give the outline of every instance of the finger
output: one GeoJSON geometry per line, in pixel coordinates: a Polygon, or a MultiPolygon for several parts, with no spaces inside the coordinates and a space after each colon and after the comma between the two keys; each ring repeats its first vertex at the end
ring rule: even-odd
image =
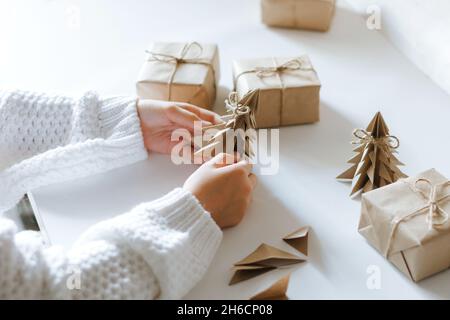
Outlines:
{"type": "Polygon", "coordinates": [[[211,124],[216,124],[223,123],[223,121],[220,116],[216,113],[212,111],[205,109],[201,108],[191,104],[184,103],[179,106],[195,114],[201,119],[213,123],[211,124]]]}
{"type": "Polygon", "coordinates": [[[192,149],[192,153],[193,159],[195,164],[202,164],[209,161],[213,158],[211,154],[204,152],[200,152],[193,147],[192,149]]]}
{"type": "Polygon", "coordinates": [[[251,173],[250,173],[248,177],[249,177],[249,180],[253,190],[253,187],[254,189],[257,183],[257,178],[255,174],[251,173]]]}
{"type": "MultiPolygon", "coordinates": [[[[197,121],[201,121],[205,124],[202,125],[208,125],[208,124],[201,120],[196,114],[178,106],[174,106],[176,107],[170,108],[168,109],[167,114],[169,119],[176,124],[188,129],[189,130],[193,131],[194,129],[194,122],[197,121]]],[[[210,122],[209,125],[211,125],[210,122]]]]}
{"type": "Polygon", "coordinates": [[[244,169],[247,173],[249,175],[250,175],[253,167],[253,165],[246,160],[244,159],[240,161],[234,165],[239,168],[239,167],[244,169]]]}
{"type": "Polygon", "coordinates": [[[210,122],[213,124],[223,123],[220,116],[214,112],[206,109],[201,108],[191,104],[184,103],[179,106],[195,114],[200,118],[203,120],[210,122]]]}
{"type": "Polygon", "coordinates": [[[219,154],[213,157],[209,162],[213,164],[216,168],[219,168],[227,166],[235,163],[236,161],[236,156],[234,155],[229,154],[225,153],[219,153],[219,154]]]}
{"type": "Polygon", "coordinates": [[[220,170],[233,171],[240,171],[246,178],[251,172],[252,168],[252,164],[248,163],[248,161],[244,160],[239,161],[239,162],[225,166],[220,170]]]}

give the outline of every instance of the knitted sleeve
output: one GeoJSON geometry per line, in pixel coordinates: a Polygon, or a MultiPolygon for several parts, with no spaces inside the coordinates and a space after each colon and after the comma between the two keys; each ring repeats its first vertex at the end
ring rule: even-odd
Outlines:
{"type": "Polygon", "coordinates": [[[207,213],[190,193],[181,189],[176,189],[167,195],[153,202],[141,204],[129,212],[91,227],[66,255],[59,247],[43,248],[40,239],[35,232],[28,231],[15,234],[15,226],[11,221],[0,218],[0,299],[28,298],[59,299],[150,299],[154,298],[169,299],[181,298],[201,279],[210,263],[221,241],[221,231],[207,213]]]}
{"type": "Polygon", "coordinates": [[[66,180],[83,177],[129,164],[145,159],[147,155],[143,142],[136,106],[136,99],[120,97],[101,99],[94,93],[90,92],[78,99],[19,91],[0,93],[0,212],[7,210],[21,199],[25,192],[41,186],[66,180]]]}
{"type": "MultiPolygon", "coordinates": [[[[68,253],[57,247],[44,248],[39,233],[28,231],[18,233],[13,222],[0,218],[0,298],[90,298],[94,299],[109,298],[114,299],[180,298],[190,290],[204,274],[220,242],[221,232],[210,216],[190,193],[180,188],[155,201],[142,204],[127,213],[95,225],[82,236],[68,253]]],[[[147,157],[140,128],[135,99],[121,97],[101,99],[94,93],[89,93],[78,99],[16,91],[8,93],[0,93],[0,213],[14,205],[26,191],[48,184],[85,176],[104,171],[135,162],[147,157]]]]}

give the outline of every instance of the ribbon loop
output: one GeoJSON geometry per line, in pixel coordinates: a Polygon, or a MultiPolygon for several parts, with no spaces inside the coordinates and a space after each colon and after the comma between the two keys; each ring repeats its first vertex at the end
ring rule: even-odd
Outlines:
{"type": "Polygon", "coordinates": [[[183,62],[188,61],[186,58],[187,55],[191,49],[196,47],[199,51],[197,53],[192,59],[196,59],[201,56],[201,55],[203,52],[203,47],[197,42],[193,42],[186,44],[183,49],[180,57],[178,60],[183,62]]]}
{"type": "Polygon", "coordinates": [[[362,129],[355,129],[352,134],[355,138],[360,139],[356,141],[352,141],[352,144],[362,144],[366,143],[371,142],[374,140],[373,138],[366,130],[362,129]]]}
{"type": "Polygon", "coordinates": [[[414,185],[414,189],[418,192],[423,195],[427,202],[428,211],[427,220],[430,230],[434,228],[438,227],[446,223],[449,217],[448,213],[443,210],[439,205],[440,201],[445,200],[449,195],[445,196],[441,198],[438,198],[438,192],[440,188],[450,185],[450,181],[443,184],[433,185],[428,179],[420,178],[415,181],[414,185]],[[422,182],[426,183],[429,189],[428,193],[426,193],[418,187],[418,184],[422,182]]]}
{"type": "Polygon", "coordinates": [[[251,110],[250,111],[250,107],[245,105],[239,104],[238,93],[234,91],[229,94],[228,99],[225,100],[226,109],[230,112],[237,116],[242,115],[249,114],[251,110]]]}

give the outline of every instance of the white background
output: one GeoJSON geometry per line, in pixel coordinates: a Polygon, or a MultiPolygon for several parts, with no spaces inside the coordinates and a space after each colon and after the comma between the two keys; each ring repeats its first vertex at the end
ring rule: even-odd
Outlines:
{"type": "Polygon", "coordinates": [[[368,7],[377,7],[381,10],[382,16],[382,33],[388,37],[395,46],[445,90],[450,94],[450,1],[444,0],[348,0],[359,12],[366,13],[368,7]]]}
{"type": "MultiPolygon", "coordinates": [[[[364,20],[346,7],[339,8],[328,34],[293,30],[270,29],[260,23],[258,0],[240,0],[216,1],[201,0],[183,1],[40,1],[2,1],[0,5],[0,87],[20,88],[77,94],[89,89],[96,89],[102,94],[134,94],[134,83],[144,58],[144,50],[151,41],[195,40],[219,43],[222,72],[217,103],[218,111],[231,86],[231,62],[233,58],[309,54],[322,82],[321,103],[321,120],[318,124],[283,128],[280,134],[280,170],[276,176],[261,176],[249,214],[238,227],[225,231],[223,242],[206,276],[186,298],[248,298],[285,272],[293,271],[288,294],[293,299],[328,298],[450,298],[450,272],[444,272],[417,284],[411,282],[371,248],[357,232],[360,205],[359,201],[349,199],[350,186],[335,181],[334,177],[348,167],[345,162],[352,154],[349,142],[353,128],[366,126],[376,111],[381,110],[392,132],[401,139],[399,159],[406,163],[405,172],[412,175],[433,166],[450,178],[448,142],[449,138],[450,98],[377,32],[366,29],[364,20]],[[275,271],[233,286],[227,286],[231,265],[264,242],[295,253],[291,248],[282,242],[281,237],[302,225],[312,225],[309,261],[288,270],[275,271]],[[381,269],[381,290],[371,290],[366,287],[367,269],[372,264],[381,269]],[[80,10],[80,26],[73,19],[73,12],[80,10]]],[[[36,191],[35,195],[52,242],[69,245],[77,235],[91,223],[129,209],[138,202],[154,198],[180,184],[193,168],[174,167],[167,157],[150,155],[150,160],[109,173],[36,191]]]]}

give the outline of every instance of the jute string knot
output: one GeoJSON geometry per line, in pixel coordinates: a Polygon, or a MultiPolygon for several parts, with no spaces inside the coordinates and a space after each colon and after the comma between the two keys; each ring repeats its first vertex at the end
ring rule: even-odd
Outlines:
{"type": "Polygon", "coordinates": [[[384,136],[379,138],[373,137],[370,133],[363,129],[355,129],[353,132],[353,136],[358,139],[353,141],[350,143],[359,145],[368,144],[372,144],[383,147],[387,147],[391,149],[397,149],[400,145],[399,139],[397,137],[390,135],[384,136]]]}

